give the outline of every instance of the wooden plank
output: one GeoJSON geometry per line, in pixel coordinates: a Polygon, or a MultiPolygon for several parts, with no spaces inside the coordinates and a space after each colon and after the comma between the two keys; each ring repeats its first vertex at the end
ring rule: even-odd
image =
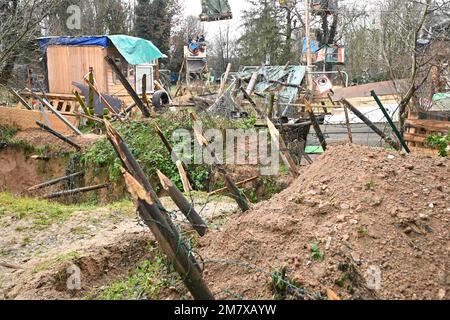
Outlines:
{"type": "Polygon", "coordinates": [[[280,144],[279,145],[281,150],[281,155],[284,162],[289,168],[294,178],[297,178],[299,174],[298,169],[280,133],[270,119],[266,118],[268,128],[273,141],[280,144]]]}
{"type": "Polygon", "coordinates": [[[405,125],[408,127],[419,128],[424,129],[429,131],[442,132],[444,133],[450,131],[450,122],[434,120],[419,120],[409,119],[405,121],[405,125]]]}
{"type": "Polygon", "coordinates": [[[426,135],[417,134],[413,133],[405,133],[404,135],[404,139],[409,142],[420,143],[426,143],[428,138],[428,136],[426,135]]]}
{"type": "MultiPolygon", "coordinates": [[[[23,130],[32,129],[37,129],[40,127],[36,124],[36,120],[37,121],[44,123],[46,122],[45,118],[40,111],[36,110],[17,109],[17,108],[0,107],[0,125],[12,127],[17,127],[23,130]]],[[[65,124],[54,115],[49,112],[45,112],[51,124],[53,129],[65,135],[72,135],[72,130],[68,128],[65,124]]],[[[78,123],[78,118],[74,115],[65,115],[66,119],[71,123],[76,126],[78,123]]]]}
{"type": "Polygon", "coordinates": [[[107,90],[105,70],[107,66],[103,60],[106,55],[106,51],[100,46],[57,46],[50,45],[47,50],[47,61],[49,85],[49,91],[53,93],[62,94],[71,94],[73,89],[72,84],[73,81],[82,82],[85,75],[89,72],[91,66],[96,72],[96,79],[99,90],[103,92],[107,90]]]}

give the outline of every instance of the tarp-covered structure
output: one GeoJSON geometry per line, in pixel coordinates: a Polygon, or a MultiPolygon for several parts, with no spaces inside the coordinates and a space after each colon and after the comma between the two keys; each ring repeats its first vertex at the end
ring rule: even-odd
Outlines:
{"type": "Polygon", "coordinates": [[[45,53],[49,45],[76,46],[100,46],[104,48],[107,48],[114,45],[130,65],[138,65],[148,63],[158,59],[167,57],[150,41],[135,37],[123,35],[112,35],[110,36],[100,36],[78,37],[53,37],[39,38],[39,44],[42,51],[45,53]]]}
{"type": "Polygon", "coordinates": [[[291,66],[287,67],[283,66],[265,66],[263,67],[243,67],[241,71],[238,73],[238,77],[242,79],[250,79],[254,72],[258,72],[258,81],[255,87],[255,92],[261,94],[266,94],[269,90],[273,90],[279,87],[281,82],[287,85],[282,87],[282,89],[277,92],[278,101],[280,105],[285,106],[283,116],[292,117],[296,108],[290,105],[295,104],[298,98],[299,89],[305,77],[307,70],[306,66],[291,66]]]}
{"type": "Polygon", "coordinates": [[[230,6],[228,0],[202,0],[202,12],[200,16],[200,20],[208,22],[209,21],[215,21],[232,19],[232,11],[230,6]]]}

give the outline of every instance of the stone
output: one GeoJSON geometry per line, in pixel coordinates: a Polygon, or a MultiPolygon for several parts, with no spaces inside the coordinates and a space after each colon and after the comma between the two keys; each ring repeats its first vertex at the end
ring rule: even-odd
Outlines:
{"type": "Polygon", "coordinates": [[[342,214],[340,215],[338,215],[337,218],[337,222],[344,222],[347,216],[348,215],[342,214]]]}
{"type": "Polygon", "coordinates": [[[328,214],[332,211],[333,207],[331,203],[329,202],[324,202],[320,204],[319,203],[318,212],[319,214],[324,215],[328,214]]]}
{"type": "Polygon", "coordinates": [[[394,158],[396,157],[392,155],[388,155],[387,159],[392,160],[396,159],[394,158]]]}

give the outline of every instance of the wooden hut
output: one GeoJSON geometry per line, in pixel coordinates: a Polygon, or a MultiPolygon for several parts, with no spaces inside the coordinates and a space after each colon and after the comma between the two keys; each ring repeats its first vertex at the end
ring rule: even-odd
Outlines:
{"type": "Polygon", "coordinates": [[[142,82],[143,74],[147,75],[147,93],[152,94],[154,90],[154,82],[158,77],[158,59],[165,57],[156,46],[149,41],[131,36],[117,35],[113,36],[69,37],[48,37],[39,39],[40,48],[45,54],[47,73],[48,90],[50,96],[71,96],[74,89],[73,82],[81,82],[92,66],[99,91],[114,96],[128,103],[130,99],[127,92],[116,76],[111,67],[104,59],[108,56],[113,57],[130,83],[139,94],[143,94],[142,82]]]}

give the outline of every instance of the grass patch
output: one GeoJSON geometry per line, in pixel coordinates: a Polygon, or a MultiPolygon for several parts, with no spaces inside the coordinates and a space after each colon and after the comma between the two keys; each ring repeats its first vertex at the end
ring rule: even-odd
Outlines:
{"type": "Polygon", "coordinates": [[[159,299],[161,290],[168,287],[177,285],[180,280],[177,274],[168,267],[164,258],[153,249],[155,256],[154,260],[148,260],[141,262],[131,275],[128,278],[111,283],[106,288],[97,298],[101,300],[155,300],[159,299]]]}
{"type": "MultiPolygon", "coordinates": [[[[66,221],[74,212],[87,212],[94,211],[101,207],[91,204],[65,205],[60,203],[26,197],[16,197],[9,193],[3,192],[0,195],[0,217],[6,215],[14,216],[20,220],[31,220],[34,229],[44,229],[55,223],[60,223],[66,221]]],[[[120,202],[111,204],[105,208],[118,211],[119,214],[130,214],[134,211],[134,207],[131,201],[126,200],[120,202]]],[[[83,230],[77,230],[81,232],[83,230]]]]}

